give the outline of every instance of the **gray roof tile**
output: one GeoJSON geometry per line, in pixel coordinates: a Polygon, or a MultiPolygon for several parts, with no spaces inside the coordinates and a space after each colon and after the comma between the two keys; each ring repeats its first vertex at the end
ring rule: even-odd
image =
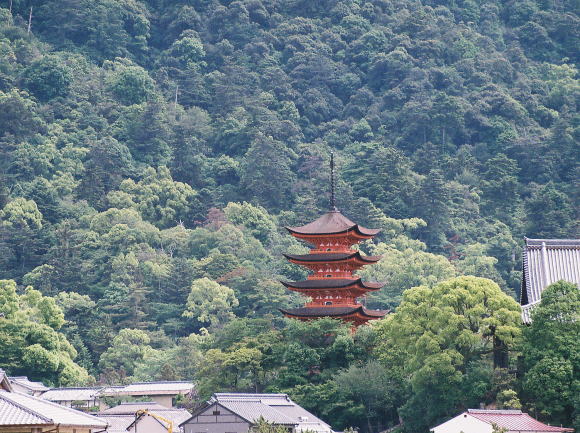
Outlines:
{"type": "Polygon", "coordinates": [[[531,322],[531,309],[541,301],[542,291],[551,284],[560,280],[565,280],[580,286],[580,239],[531,239],[525,238],[526,243],[523,254],[523,268],[522,287],[520,301],[522,305],[522,320],[526,323],[531,322]]]}
{"type": "Polygon", "coordinates": [[[98,418],[70,408],[65,407],[49,401],[34,397],[30,395],[17,392],[12,392],[0,391],[0,400],[5,410],[0,410],[0,425],[7,424],[13,425],[32,424],[75,426],[102,428],[106,427],[106,422],[98,418]]]}

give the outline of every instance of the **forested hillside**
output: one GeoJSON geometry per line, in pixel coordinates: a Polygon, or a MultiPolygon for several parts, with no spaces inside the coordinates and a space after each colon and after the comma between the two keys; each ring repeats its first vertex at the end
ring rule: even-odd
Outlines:
{"type": "MultiPolygon", "coordinates": [[[[372,432],[398,422],[399,412],[413,420],[422,394],[445,385],[409,380],[408,372],[388,367],[401,362],[404,353],[381,345],[381,337],[397,327],[389,322],[353,335],[335,323],[299,324],[284,321],[277,309],[302,303],[277,281],[303,279],[304,271],[284,260],[282,252],[306,252],[306,247],[284,232],[283,226],[305,224],[329,208],[328,154],[334,150],[338,168],[337,207],[359,224],[384,229],[375,242],[361,245],[365,253],[384,255],[380,263],[365,270],[363,277],[388,284],[368,300],[368,306],[394,309],[412,286],[452,290],[441,281],[464,275],[491,278],[503,292],[483,280],[454,280],[497,295],[499,305],[514,313],[519,292],[522,237],[578,237],[580,175],[577,65],[580,42],[578,3],[572,0],[239,0],[0,0],[0,280],[0,313],[0,367],[52,384],[113,383],[137,379],[199,379],[200,399],[220,389],[283,391],[332,421],[335,428],[357,426],[372,432]]],[[[464,379],[444,382],[455,391],[411,431],[418,432],[460,407],[514,397],[516,391],[532,402],[523,384],[492,372],[481,351],[461,353],[467,361],[454,364],[464,379]]],[[[569,404],[539,409],[550,422],[571,422],[573,410],[569,404]]],[[[512,348],[517,350],[520,331],[513,315],[501,315],[512,348]]],[[[430,368],[443,368],[439,358],[430,368]]]]}

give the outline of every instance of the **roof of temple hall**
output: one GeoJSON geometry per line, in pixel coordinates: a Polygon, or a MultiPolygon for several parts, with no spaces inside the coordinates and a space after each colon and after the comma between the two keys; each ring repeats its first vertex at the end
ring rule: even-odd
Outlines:
{"type": "Polygon", "coordinates": [[[525,323],[531,322],[530,312],[532,308],[540,302],[542,291],[551,284],[560,280],[564,280],[576,284],[580,287],[580,239],[533,239],[525,238],[525,246],[523,254],[523,271],[520,301],[522,308],[522,318],[525,323]]]}
{"type": "Polygon", "coordinates": [[[285,227],[290,233],[302,235],[337,234],[345,233],[349,231],[353,231],[362,236],[369,237],[374,236],[382,230],[378,229],[369,229],[358,225],[346,217],[339,211],[332,211],[323,215],[311,223],[298,227],[285,227]]]}
{"type": "Polygon", "coordinates": [[[300,317],[341,317],[359,314],[364,317],[376,318],[385,316],[388,312],[387,310],[370,310],[361,305],[362,306],[356,306],[336,307],[332,306],[324,307],[306,307],[290,309],[280,309],[281,312],[289,316],[300,317]]]}
{"type": "Polygon", "coordinates": [[[363,282],[361,278],[355,279],[324,279],[313,279],[295,282],[281,282],[284,286],[293,288],[304,289],[320,289],[333,288],[331,289],[348,288],[358,286],[368,290],[378,290],[386,283],[374,282],[363,282]]]}

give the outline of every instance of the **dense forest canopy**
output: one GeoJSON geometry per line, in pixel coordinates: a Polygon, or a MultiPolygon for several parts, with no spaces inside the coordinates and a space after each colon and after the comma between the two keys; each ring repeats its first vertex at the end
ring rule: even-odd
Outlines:
{"type": "MultiPolygon", "coordinates": [[[[577,4],[574,0],[171,0],[0,0],[0,280],[0,367],[55,385],[157,379],[198,379],[200,399],[217,390],[284,391],[340,428],[357,425],[369,433],[397,423],[400,414],[416,433],[466,406],[495,401],[509,408],[523,403],[548,420],[571,423],[580,402],[534,402],[543,381],[537,356],[525,359],[532,375],[523,381],[492,367],[488,355],[446,342],[435,355],[406,348],[406,315],[431,291],[489,290],[506,311],[515,311],[519,290],[522,237],[578,237],[580,176],[577,62],[580,32],[577,4]],[[334,150],[338,167],[337,206],[359,224],[384,229],[375,241],[360,245],[365,254],[383,254],[382,261],[360,273],[367,279],[386,282],[384,289],[368,298],[368,306],[402,310],[380,325],[359,330],[355,337],[335,322],[301,324],[283,320],[277,309],[302,303],[277,281],[304,279],[305,271],[286,262],[280,254],[306,252],[306,247],[285,233],[282,226],[304,224],[328,209],[328,155],[334,150]],[[453,395],[436,402],[429,414],[417,421],[420,400],[432,390],[447,394],[452,383],[453,395]],[[445,371],[451,380],[444,383],[430,383],[425,372],[445,371]],[[426,371],[400,362],[404,357],[429,360],[426,371]],[[464,279],[463,274],[491,280],[464,279]]],[[[516,352],[525,337],[505,313],[509,350],[516,352]]],[[[484,326],[468,338],[484,341],[484,326]]],[[[578,383],[578,368],[566,366],[571,376],[578,383]]],[[[554,362],[571,362],[563,351],[554,362]]]]}

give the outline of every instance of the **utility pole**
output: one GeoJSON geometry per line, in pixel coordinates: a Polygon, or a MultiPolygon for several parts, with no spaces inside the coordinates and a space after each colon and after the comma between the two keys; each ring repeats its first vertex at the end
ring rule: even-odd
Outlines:
{"type": "Polygon", "coordinates": [[[13,0],[10,0],[9,3],[9,11],[11,15],[12,12],[12,8],[13,0]]]}
{"type": "Polygon", "coordinates": [[[32,9],[33,9],[31,5],[30,11],[28,25],[27,33],[30,34],[31,28],[32,13],[32,9]]]}

